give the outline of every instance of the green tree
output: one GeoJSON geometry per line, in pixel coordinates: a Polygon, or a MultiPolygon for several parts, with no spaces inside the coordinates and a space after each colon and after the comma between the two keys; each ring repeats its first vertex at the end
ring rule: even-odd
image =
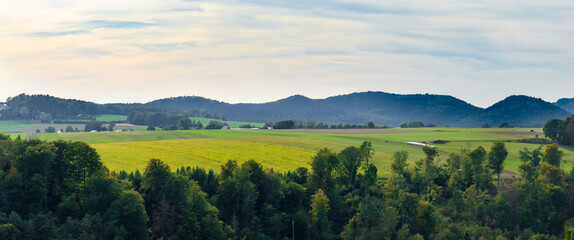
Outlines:
{"type": "Polygon", "coordinates": [[[504,162],[508,155],[508,152],[506,148],[504,143],[500,141],[494,143],[493,144],[488,155],[488,163],[489,167],[493,170],[496,175],[497,173],[497,186],[499,189],[500,185],[500,175],[503,169],[503,166],[504,162]]]}
{"type": "Polygon", "coordinates": [[[365,180],[368,185],[372,185],[375,184],[377,176],[377,172],[378,170],[374,164],[372,163],[371,162],[365,171],[365,177],[364,175],[365,180]]]}
{"type": "Polygon", "coordinates": [[[65,176],[77,184],[83,185],[90,176],[96,172],[102,169],[103,165],[101,161],[100,156],[95,149],[87,143],[78,141],[72,142],[59,141],[54,143],[58,148],[58,162],[62,165],[63,171],[66,171],[65,176]]]}
{"type": "Polygon", "coordinates": [[[75,132],[74,128],[70,125],[68,125],[65,130],[65,132],[75,132]]]}
{"type": "Polygon", "coordinates": [[[0,224],[0,239],[10,240],[14,240],[18,239],[17,236],[19,235],[19,231],[13,224],[9,223],[5,224],[0,224]]]}
{"type": "Polygon", "coordinates": [[[521,161],[528,164],[533,167],[537,167],[539,165],[543,155],[542,150],[543,145],[541,145],[541,146],[535,149],[531,152],[530,152],[528,148],[525,148],[519,151],[519,157],[521,161]]]}
{"type": "Polygon", "coordinates": [[[114,202],[113,201],[107,213],[115,222],[117,227],[125,229],[126,234],[125,239],[148,239],[149,230],[147,225],[148,217],[145,210],[143,199],[139,193],[133,190],[127,190],[122,192],[114,202]]]}
{"type": "Polygon", "coordinates": [[[436,232],[440,219],[435,207],[431,203],[424,201],[420,201],[417,208],[417,212],[415,224],[415,228],[416,232],[421,234],[425,239],[430,239],[430,235],[436,232]]]}
{"type": "Polygon", "coordinates": [[[566,124],[564,120],[556,119],[552,119],[547,122],[543,128],[543,131],[546,137],[550,138],[551,140],[559,142],[562,142],[565,136],[565,134],[566,124]]]}
{"type": "Polygon", "coordinates": [[[484,165],[486,158],[486,152],[482,146],[479,146],[474,150],[469,153],[470,162],[473,174],[473,177],[474,183],[477,188],[483,189],[487,186],[482,185],[488,181],[483,181],[484,177],[488,174],[485,174],[486,168],[485,170],[484,165]]]}
{"type": "Polygon", "coordinates": [[[411,193],[400,190],[398,198],[396,199],[397,203],[397,207],[400,217],[401,223],[406,224],[410,226],[414,226],[416,222],[417,210],[419,203],[419,197],[416,193],[411,193]]]}
{"type": "Polygon", "coordinates": [[[274,129],[291,129],[293,128],[295,124],[293,120],[282,120],[275,122],[275,124],[273,126],[274,129]]]}
{"type": "Polygon", "coordinates": [[[148,163],[143,174],[141,185],[141,189],[146,206],[146,212],[152,212],[152,205],[162,200],[162,188],[171,176],[171,171],[169,166],[162,161],[158,159],[151,159],[148,163]]]}
{"type": "Polygon", "coordinates": [[[93,174],[96,175],[88,179],[84,185],[83,190],[80,194],[81,198],[81,202],[83,206],[85,213],[89,214],[94,215],[98,213],[104,213],[118,197],[122,191],[121,187],[115,178],[108,176],[105,172],[100,172],[97,174],[93,174]]]}
{"type": "Polygon", "coordinates": [[[405,151],[398,151],[393,154],[393,161],[391,165],[391,167],[392,171],[396,173],[397,175],[406,179],[410,178],[409,177],[408,175],[407,177],[408,165],[407,161],[409,153],[405,151]]]}
{"type": "Polygon", "coordinates": [[[311,213],[311,239],[333,239],[334,235],[331,229],[331,224],[329,219],[328,214],[330,210],[329,199],[321,189],[319,189],[316,194],[312,197],[310,215],[311,213]]]}
{"type": "Polygon", "coordinates": [[[543,157],[543,161],[555,166],[560,167],[561,162],[564,155],[564,152],[560,150],[560,148],[558,144],[554,143],[546,146],[545,151],[543,157]]]}
{"type": "Polygon", "coordinates": [[[370,159],[374,156],[375,152],[374,147],[373,149],[372,143],[368,141],[364,141],[360,146],[360,148],[359,148],[362,154],[365,161],[365,166],[369,166],[369,159],[370,159]]]}
{"type": "Polygon", "coordinates": [[[19,114],[22,119],[27,119],[27,117],[28,117],[30,113],[29,109],[25,106],[24,106],[19,109],[19,114]]]}
{"type": "Polygon", "coordinates": [[[84,129],[85,132],[96,131],[103,131],[102,122],[93,120],[93,121],[88,122],[85,126],[84,129]]]}
{"type": "Polygon", "coordinates": [[[361,165],[364,156],[359,148],[353,146],[349,146],[343,150],[339,153],[340,164],[340,168],[341,173],[349,177],[351,182],[349,183],[354,184],[358,170],[361,165]]]}
{"type": "Polygon", "coordinates": [[[312,159],[311,164],[311,174],[309,178],[309,183],[311,187],[315,191],[318,189],[322,189],[328,193],[335,190],[333,175],[334,168],[339,164],[339,159],[337,155],[327,148],[321,148],[317,153],[312,159]]]}
{"type": "Polygon", "coordinates": [[[24,206],[23,216],[28,216],[32,214],[37,214],[43,211],[46,212],[48,211],[47,206],[47,198],[48,190],[44,176],[39,174],[36,174],[29,179],[29,180],[25,182],[24,186],[23,199],[21,199],[22,203],[24,206]]]}
{"type": "Polygon", "coordinates": [[[370,120],[367,124],[367,127],[370,128],[375,128],[375,124],[371,121],[370,120]]]}
{"type": "Polygon", "coordinates": [[[44,179],[48,179],[52,177],[52,165],[56,157],[55,153],[56,149],[53,144],[49,143],[42,143],[37,145],[27,147],[22,157],[20,157],[16,163],[16,166],[22,175],[23,179],[30,179],[33,175],[38,174],[42,175],[44,179]]]}
{"type": "Polygon", "coordinates": [[[189,130],[192,126],[192,122],[189,118],[185,117],[186,118],[180,118],[178,122],[178,129],[187,130],[189,130]]]}

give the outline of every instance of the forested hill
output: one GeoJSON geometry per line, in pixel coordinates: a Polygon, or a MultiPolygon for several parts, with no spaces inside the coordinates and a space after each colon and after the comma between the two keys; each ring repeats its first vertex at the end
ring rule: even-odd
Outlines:
{"type": "Polygon", "coordinates": [[[412,121],[462,127],[479,127],[486,123],[494,127],[506,122],[515,126],[542,127],[547,120],[553,118],[562,119],[571,115],[571,113],[541,99],[524,96],[511,96],[486,109],[479,108],[452,96],[424,94],[417,94],[405,95],[380,92],[364,92],[330,97],[325,99],[311,99],[304,96],[298,95],[272,102],[260,104],[231,104],[199,97],[180,97],[157,100],[149,103],[151,105],[166,107],[182,110],[197,108],[224,115],[229,119],[244,121],[264,122],[285,119],[312,119],[328,123],[363,123],[367,121],[372,121],[378,124],[397,126],[402,123],[412,121]]]}
{"type": "Polygon", "coordinates": [[[559,99],[556,103],[554,103],[555,105],[564,109],[570,112],[574,112],[574,98],[561,98],[563,99],[559,99]]]}
{"type": "Polygon", "coordinates": [[[514,126],[542,127],[550,118],[563,119],[570,116],[574,110],[574,99],[562,99],[553,104],[540,99],[526,96],[511,96],[485,109],[477,107],[451,96],[426,94],[415,94],[405,95],[380,92],[362,92],[335,96],[323,99],[311,99],[301,95],[296,95],[272,102],[257,104],[242,103],[232,104],[195,96],[160,99],[144,104],[139,103],[127,104],[98,104],[81,100],[65,99],[44,95],[29,95],[23,94],[7,99],[6,105],[0,104],[0,119],[41,119],[43,115],[49,114],[51,119],[70,119],[101,114],[113,114],[128,115],[132,112],[184,113],[190,116],[209,117],[217,116],[238,121],[260,122],[275,121],[283,119],[313,119],[317,121],[331,124],[342,123],[360,124],[370,121],[380,125],[399,126],[402,122],[421,121],[426,124],[446,125],[456,127],[479,127],[486,123],[495,128],[504,122],[514,126]]]}
{"type": "MultiPolygon", "coordinates": [[[[7,99],[5,104],[0,104],[0,119],[19,120],[42,120],[42,118],[57,119],[76,119],[89,118],[101,114],[109,114],[128,115],[132,112],[136,111],[145,112],[174,113],[184,113],[184,112],[167,108],[138,103],[99,104],[80,100],[59,98],[47,95],[33,95],[22,94],[7,99]]],[[[195,110],[191,110],[186,112],[188,115],[199,116],[204,116],[207,112],[195,110]]],[[[206,115],[212,116],[210,113],[206,115]]]]}
{"type": "Polygon", "coordinates": [[[513,95],[477,113],[462,120],[459,124],[471,126],[477,126],[481,123],[488,123],[493,126],[498,126],[505,123],[515,126],[542,127],[550,119],[562,119],[572,115],[573,114],[551,103],[545,101],[539,98],[535,98],[527,96],[519,96],[513,95]]]}

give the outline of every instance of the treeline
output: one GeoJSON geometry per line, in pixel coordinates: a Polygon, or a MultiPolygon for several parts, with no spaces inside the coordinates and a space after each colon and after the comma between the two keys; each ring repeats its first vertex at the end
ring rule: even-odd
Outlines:
{"type": "Polygon", "coordinates": [[[563,120],[559,119],[552,119],[547,122],[544,126],[543,131],[546,137],[561,144],[570,145],[574,145],[574,115],[563,120]]]}
{"type": "Polygon", "coordinates": [[[563,154],[556,144],[533,150],[524,149],[519,153],[523,161],[518,178],[497,181],[508,152],[502,142],[494,143],[488,151],[482,147],[449,155],[446,160],[440,161],[437,149],[423,148],[425,158],[410,162],[406,151],[396,152],[391,163],[392,175],[382,183],[377,181],[377,170],[372,160],[375,151],[369,141],[358,147],[350,146],[338,153],[326,148],[319,150],[310,162],[310,169],[301,167],[292,172],[280,173],[262,167],[260,163],[250,160],[240,164],[231,160],[222,165],[218,173],[200,168],[182,167],[174,171],[159,159],[150,159],[144,171],[111,173],[103,166],[95,150],[82,142],[23,140],[12,140],[1,134],[0,148],[0,239],[9,239],[402,239],[558,239],[564,237],[564,228],[574,213],[573,174],[563,174],[561,167],[563,154]]]}
{"type": "Polygon", "coordinates": [[[46,95],[34,95],[20,94],[20,95],[6,99],[7,108],[0,111],[0,119],[13,120],[38,120],[44,123],[53,123],[76,124],[81,122],[95,120],[95,115],[105,114],[128,115],[133,112],[144,112],[161,113],[169,115],[180,114],[192,117],[201,117],[219,119],[224,118],[220,115],[210,113],[200,109],[191,109],[183,111],[174,109],[145,104],[134,103],[130,104],[97,104],[92,102],[70,99],[64,99],[46,95]]]}
{"type": "Polygon", "coordinates": [[[402,128],[414,128],[433,127],[437,127],[437,125],[432,123],[426,124],[426,126],[423,122],[419,121],[409,121],[411,122],[403,123],[399,126],[402,128]]]}
{"type": "Polygon", "coordinates": [[[361,124],[353,124],[347,123],[331,124],[320,122],[313,120],[295,119],[297,120],[281,120],[274,122],[265,122],[264,128],[270,127],[274,129],[350,129],[373,128],[389,128],[392,126],[382,125],[376,125],[371,121],[361,124]]]}
{"type": "MultiPolygon", "coordinates": [[[[190,121],[189,117],[194,117],[187,114],[171,114],[152,112],[133,112],[128,115],[127,121],[132,124],[137,125],[151,126],[158,127],[171,130],[183,129],[184,130],[192,128],[202,128],[203,126],[201,122],[190,121]]],[[[226,120],[223,116],[215,114],[205,114],[201,117],[208,117],[213,119],[217,119],[226,120]]]]}

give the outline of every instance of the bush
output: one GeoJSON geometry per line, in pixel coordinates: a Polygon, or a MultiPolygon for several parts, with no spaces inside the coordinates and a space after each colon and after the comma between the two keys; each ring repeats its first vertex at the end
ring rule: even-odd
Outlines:
{"type": "Polygon", "coordinates": [[[292,129],[294,126],[295,125],[293,120],[279,120],[281,121],[277,121],[273,126],[274,129],[292,129]]]}
{"type": "Polygon", "coordinates": [[[102,126],[102,122],[98,121],[89,121],[85,126],[85,132],[89,132],[94,130],[97,131],[102,131],[105,129],[102,126]]]}

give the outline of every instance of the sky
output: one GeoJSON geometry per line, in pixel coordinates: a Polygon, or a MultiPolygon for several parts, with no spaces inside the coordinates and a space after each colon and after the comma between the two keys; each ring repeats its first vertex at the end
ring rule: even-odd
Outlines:
{"type": "Polygon", "coordinates": [[[185,96],[200,96],[232,103],[256,103],[273,101],[297,94],[318,98],[363,91],[379,91],[403,94],[423,93],[451,95],[480,107],[487,107],[511,95],[529,95],[553,102],[560,98],[574,98],[574,1],[488,0],[425,1],[401,0],[396,1],[376,0],[331,1],[323,0],[230,0],[210,1],[168,0],[2,0],[0,14],[0,101],[20,93],[43,94],[103,103],[122,102],[146,102],[166,97],[185,96]]]}

